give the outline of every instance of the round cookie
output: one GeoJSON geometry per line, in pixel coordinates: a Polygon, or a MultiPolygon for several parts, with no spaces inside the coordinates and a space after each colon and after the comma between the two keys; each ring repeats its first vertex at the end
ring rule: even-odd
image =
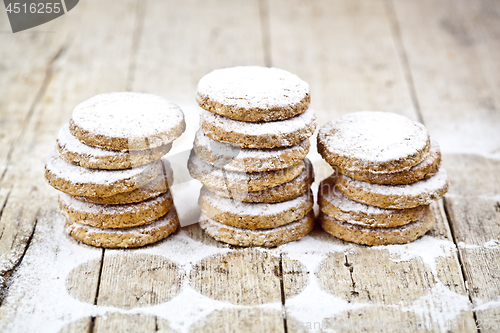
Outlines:
{"type": "Polygon", "coordinates": [[[77,105],[73,112],[69,123],[71,133],[86,145],[109,150],[132,151],[158,148],[170,143],[180,136],[185,131],[185,124],[183,112],[177,105],[159,96],[150,94],[126,92],[116,92],[95,96],[77,105]]]}
{"type": "Polygon", "coordinates": [[[285,225],[270,229],[246,229],[238,228],[222,224],[215,221],[201,213],[199,225],[208,235],[219,241],[238,246],[250,247],[251,246],[259,246],[272,247],[277,246],[297,240],[308,234],[314,228],[314,213],[311,211],[300,219],[292,222],[285,225]]]}
{"type": "Polygon", "coordinates": [[[396,114],[383,112],[366,111],[347,114],[329,122],[320,128],[318,135],[318,151],[327,162],[344,170],[354,172],[389,173],[407,170],[423,161],[429,153],[430,143],[429,134],[423,125],[415,122],[408,118],[396,114]]]}
{"type": "Polygon", "coordinates": [[[84,144],[69,132],[69,124],[65,124],[58,133],[57,140],[57,149],[61,157],[73,164],[86,168],[115,170],[116,169],[126,169],[146,164],[159,159],[170,151],[172,144],[170,143],[157,148],[138,151],[114,151],[91,147],[84,144]]]}
{"type": "Polygon", "coordinates": [[[206,111],[202,112],[200,120],[201,128],[205,134],[213,140],[233,145],[242,148],[254,148],[261,149],[292,146],[297,144],[313,135],[316,128],[316,118],[312,109],[309,108],[303,113],[292,118],[280,121],[253,123],[235,120],[206,111]]]}
{"type": "Polygon", "coordinates": [[[304,161],[306,166],[300,175],[285,183],[259,191],[243,191],[218,189],[205,186],[211,192],[221,197],[231,198],[239,201],[250,202],[277,203],[291,200],[305,193],[311,186],[314,180],[314,171],[311,162],[306,158],[304,161]]]}
{"type": "Polygon", "coordinates": [[[196,97],[199,106],[206,110],[232,119],[250,122],[285,120],[303,112],[308,108],[310,101],[310,92],[309,85],[297,76],[282,69],[253,66],[241,66],[237,67],[215,70],[203,77],[198,83],[196,97]]]}
{"type": "Polygon", "coordinates": [[[428,205],[424,205],[406,209],[387,209],[366,205],[349,199],[342,195],[335,185],[335,176],[331,176],[321,182],[318,191],[318,203],[322,212],[339,221],[366,227],[370,227],[383,228],[401,226],[419,220],[429,213],[430,209],[428,205]]]}
{"type": "Polygon", "coordinates": [[[78,200],[96,204],[107,205],[126,204],[140,202],[156,197],[166,192],[169,188],[169,184],[173,184],[173,172],[168,161],[166,159],[162,159],[164,166],[164,173],[159,175],[151,182],[137,189],[130,192],[120,193],[107,197],[96,197],[74,196],[73,197],[78,200]]]}
{"type": "Polygon", "coordinates": [[[200,159],[192,150],[188,162],[188,171],[192,177],[202,182],[207,187],[211,189],[217,189],[223,191],[259,191],[281,185],[294,179],[300,175],[305,168],[305,163],[302,161],[295,165],[285,169],[270,171],[255,172],[251,173],[228,171],[222,169],[216,168],[200,159]]]}
{"type": "Polygon", "coordinates": [[[243,172],[256,172],[277,170],[284,169],[297,164],[304,159],[309,151],[310,145],[308,138],[295,146],[269,149],[259,149],[239,148],[213,140],[206,136],[201,129],[196,132],[193,149],[198,157],[211,165],[228,171],[243,172]]]}
{"type": "Polygon", "coordinates": [[[441,199],[445,194],[449,188],[449,184],[446,171],[441,167],[438,172],[430,178],[418,181],[414,183],[406,185],[381,185],[373,184],[353,179],[344,175],[339,174],[336,180],[336,186],[343,195],[352,200],[372,206],[393,209],[402,209],[411,208],[422,205],[428,205],[437,200],[441,199]]]}
{"type": "Polygon", "coordinates": [[[115,195],[119,193],[130,192],[147,184],[158,175],[162,173],[162,161],[157,161],[130,169],[122,170],[110,170],[88,169],[67,162],[59,156],[56,152],[52,152],[47,158],[45,166],[45,179],[50,185],[58,190],[71,195],[93,197],[107,197],[115,195]]]}
{"type": "Polygon", "coordinates": [[[371,246],[375,245],[405,244],[413,241],[422,236],[432,228],[434,223],[433,215],[431,213],[427,214],[421,219],[402,226],[387,228],[374,228],[361,226],[339,221],[321,212],[319,216],[319,221],[323,229],[328,233],[340,239],[347,241],[371,246]]]}
{"type": "Polygon", "coordinates": [[[166,215],[151,223],[135,227],[119,229],[104,229],[80,224],[67,219],[65,226],[66,231],[70,236],[79,241],[86,244],[98,247],[111,248],[130,248],[139,247],[154,243],[165,238],[177,230],[179,223],[177,212],[173,206],[166,215]]]}
{"type": "Polygon", "coordinates": [[[203,187],[200,192],[198,204],[202,212],[211,219],[223,224],[232,226],[237,228],[252,229],[264,229],[273,228],[290,223],[303,217],[313,208],[314,202],[313,196],[310,190],[296,198],[285,202],[273,203],[250,203],[238,201],[228,198],[220,197],[203,187]]]}
{"type": "Polygon", "coordinates": [[[431,140],[431,144],[429,154],[422,162],[410,168],[409,170],[391,173],[386,173],[356,172],[351,172],[346,170],[338,169],[339,172],[345,175],[358,180],[381,185],[400,185],[413,183],[419,180],[428,178],[437,173],[441,165],[441,153],[438,145],[435,141],[431,140]]]}
{"type": "Polygon", "coordinates": [[[63,194],[59,194],[59,207],[65,217],[75,222],[101,228],[125,228],[148,224],[166,214],[173,205],[173,199],[169,191],[159,196],[142,202],[122,205],[101,205],[84,202],[77,200],[70,196],[63,194]]]}

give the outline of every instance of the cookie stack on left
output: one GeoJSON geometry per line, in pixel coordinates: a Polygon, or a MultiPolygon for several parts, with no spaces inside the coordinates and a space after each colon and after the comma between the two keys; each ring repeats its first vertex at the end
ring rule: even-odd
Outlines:
{"type": "Polygon", "coordinates": [[[46,160],[45,171],[45,178],[50,185],[62,192],[59,196],[59,206],[66,219],[66,232],[77,240],[90,245],[109,248],[138,247],[153,243],[165,238],[176,230],[179,224],[177,215],[169,188],[173,181],[173,175],[168,161],[163,157],[171,148],[172,144],[185,130],[184,116],[182,110],[175,104],[161,97],[149,94],[124,92],[98,95],[80,104],[74,109],[69,123],[64,125],[58,133],[56,151],[52,152],[46,160]]]}

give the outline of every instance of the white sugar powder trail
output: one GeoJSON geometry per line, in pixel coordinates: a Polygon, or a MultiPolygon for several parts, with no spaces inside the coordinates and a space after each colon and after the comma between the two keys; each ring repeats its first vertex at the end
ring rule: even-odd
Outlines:
{"type": "Polygon", "coordinates": [[[500,248],[500,241],[496,239],[492,239],[492,240],[486,242],[482,245],[467,244],[464,242],[460,242],[458,243],[458,247],[462,249],[478,249],[482,248],[491,249],[495,249],[500,248]]]}
{"type": "MultiPolygon", "coordinates": [[[[307,285],[302,292],[296,296],[286,299],[286,315],[301,323],[321,323],[324,319],[332,317],[339,313],[367,306],[367,304],[357,303],[349,303],[343,299],[332,295],[321,289],[317,278],[316,273],[322,261],[326,258],[328,253],[337,252],[347,252],[355,246],[348,244],[338,244],[331,242],[321,241],[307,236],[296,242],[289,243],[279,247],[283,254],[290,259],[298,261],[307,268],[307,285]]],[[[327,328],[323,327],[323,331],[330,332],[327,328]]],[[[294,325],[293,320],[289,324],[294,325]]]]}
{"type": "Polygon", "coordinates": [[[441,257],[450,257],[455,250],[456,252],[456,247],[454,243],[450,241],[437,239],[430,236],[424,235],[423,237],[411,243],[399,245],[378,246],[372,248],[377,248],[383,250],[387,250],[391,255],[391,259],[395,262],[408,261],[420,258],[424,264],[426,264],[431,270],[434,276],[437,276],[436,258],[441,257]]]}

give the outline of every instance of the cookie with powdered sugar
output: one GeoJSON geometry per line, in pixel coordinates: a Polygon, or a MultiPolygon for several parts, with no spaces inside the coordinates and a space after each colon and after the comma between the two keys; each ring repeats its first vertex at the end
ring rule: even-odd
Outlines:
{"type": "Polygon", "coordinates": [[[196,97],[199,106],[208,111],[236,120],[251,122],[284,120],[302,113],[308,109],[310,101],[310,89],[308,84],[297,76],[287,71],[281,69],[252,66],[235,67],[215,70],[203,77],[198,83],[196,97]]]}
{"type": "Polygon", "coordinates": [[[162,161],[164,164],[164,173],[158,175],[153,181],[130,192],[120,193],[107,197],[96,197],[74,196],[73,197],[78,200],[96,204],[106,205],[129,204],[144,201],[158,196],[166,192],[170,187],[174,180],[173,175],[173,171],[170,166],[170,164],[164,157],[162,161]]]}
{"type": "Polygon", "coordinates": [[[173,200],[169,190],[167,192],[156,197],[141,202],[122,205],[102,205],[84,202],[65,194],[59,194],[59,206],[64,216],[74,222],[101,228],[124,228],[147,224],[156,220],[167,213],[173,205],[173,200]]]}
{"type": "Polygon", "coordinates": [[[248,202],[277,203],[287,201],[294,199],[308,191],[314,180],[314,172],[311,162],[306,158],[304,161],[305,167],[303,171],[296,177],[289,181],[279,185],[258,191],[244,191],[217,189],[219,188],[205,186],[209,191],[221,197],[231,198],[239,201],[248,202]]]}
{"type": "Polygon", "coordinates": [[[292,118],[280,121],[264,122],[254,123],[236,120],[231,119],[208,111],[202,111],[200,122],[203,132],[209,137],[214,140],[242,148],[265,148],[286,147],[296,145],[313,135],[316,128],[316,118],[312,109],[309,108],[303,113],[292,118]]]}
{"type": "Polygon", "coordinates": [[[300,219],[278,227],[269,229],[247,229],[239,228],[219,223],[209,218],[205,215],[201,213],[199,225],[208,235],[219,241],[238,246],[248,247],[255,246],[273,247],[295,241],[307,235],[314,228],[314,213],[311,211],[300,219]]]}
{"type": "Polygon", "coordinates": [[[227,171],[223,169],[217,168],[201,160],[192,149],[188,162],[188,171],[192,177],[202,182],[207,187],[211,189],[216,189],[222,191],[234,191],[249,192],[260,191],[284,184],[298,177],[305,170],[305,163],[302,161],[295,165],[284,169],[270,171],[266,171],[247,173],[243,172],[227,171]]]}
{"type": "Polygon", "coordinates": [[[394,227],[404,225],[422,219],[430,210],[428,204],[407,209],[387,209],[368,205],[354,201],[346,197],[339,191],[335,185],[336,176],[334,175],[321,182],[318,191],[318,203],[321,211],[325,214],[339,221],[358,225],[363,227],[382,228],[394,227]]]}
{"type": "Polygon", "coordinates": [[[244,202],[228,198],[220,197],[203,187],[200,192],[198,204],[202,212],[210,218],[220,223],[238,228],[251,229],[262,229],[273,228],[290,223],[301,218],[313,209],[314,199],[310,190],[296,198],[288,201],[275,203],[252,203],[244,202]]]}
{"type": "Polygon", "coordinates": [[[52,152],[46,160],[45,169],[45,179],[50,185],[58,190],[68,194],[76,196],[97,197],[107,197],[115,195],[119,193],[130,192],[139,188],[149,183],[159,175],[163,173],[163,169],[161,160],[157,161],[131,169],[119,170],[88,169],[69,163],[59,156],[57,152],[52,152]]]}
{"type": "Polygon", "coordinates": [[[179,221],[175,207],[172,207],[167,214],[153,222],[148,224],[135,227],[119,229],[106,229],[84,225],[66,219],[65,229],[68,234],[76,240],[86,244],[98,247],[111,248],[131,248],[140,247],[160,241],[176,231],[179,225],[179,221]]]}
{"type": "Polygon", "coordinates": [[[441,165],[441,153],[438,145],[435,141],[431,140],[431,144],[429,154],[422,162],[412,167],[408,170],[398,172],[388,173],[355,172],[339,169],[337,170],[341,173],[352,178],[370,183],[382,185],[401,185],[413,183],[420,180],[429,178],[430,177],[437,173],[441,165]]]}
{"type": "Polygon", "coordinates": [[[336,180],[336,186],[341,193],[346,197],[350,199],[367,205],[390,209],[404,209],[411,208],[423,205],[428,205],[444,196],[448,190],[449,184],[445,168],[440,168],[438,172],[429,178],[405,185],[383,185],[373,184],[361,181],[339,174],[336,180]]]}
{"type": "Polygon", "coordinates": [[[295,146],[269,149],[260,149],[240,148],[227,144],[213,140],[204,134],[201,129],[196,132],[193,149],[199,158],[215,167],[229,171],[242,172],[256,172],[278,170],[287,168],[298,164],[304,159],[309,151],[310,145],[308,138],[295,146]]]}
{"type": "Polygon", "coordinates": [[[429,134],[423,125],[403,116],[392,113],[371,111],[366,111],[347,114],[329,122],[320,128],[317,139],[318,151],[328,163],[341,169],[352,172],[389,173],[404,171],[422,162],[429,155],[430,143],[429,134]]]}
{"type": "Polygon", "coordinates": [[[78,138],[82,143],[89,146],[108,150],[127,151],[134,151],[159,148],[170,143],[180,136],[185,130],[184,114],[177,105],[159,96],[150,94],[125,92],[112,93],[97,95],[77,105],[72,114],[69,124],[71,134],[78,138]]]}
{"type": "Polygon", "coordinates": [[[337,238],[347,241],[372,246],[396,244],[403,244],[411,242],[422,236],[432,228],[434,224],[434,219],[432,213],[428,212],[422,219],[401,226],[385,228],[369,227],[365,227],[358,225],[339,221],[323,213],[319,214],[319,221],[323,229],[328,233],[337,238]]]}
{"type": "Polygon", "coordinates": [[[67,161],[85,168],[117,170],[118,169],[127,169],[149,163],[159,159],[170,151],[173,144],[169,143],[156,148],[136,151],[114,151],[91,147],[84,144],[70,133],[69,124],[65,124],[58,133],[57,140],[57,149],[61,157],[67,161]]]}

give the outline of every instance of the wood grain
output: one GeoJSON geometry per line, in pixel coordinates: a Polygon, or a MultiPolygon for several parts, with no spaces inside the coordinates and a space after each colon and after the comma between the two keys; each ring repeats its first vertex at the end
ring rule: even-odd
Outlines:
{"type": "MultiPolygon", "coordinates": [[[[498,157],[500,146],[500,115],[497,111],[500,104],[498,89],[500,85],[500,67],[497,60],[500,55],[500,28],[497,23],[500,16],[500,5],[497,1],[442,1],[438,7],[431,1],[392,1],[400,25],[402,37],[423,119],[431,134],[449,154],[443,156],[443,165],[448,171],[451,184],[450,192],[445,198],[445,206],[456,244],[463,242],[466,246],[459,246],[459,253],[471,300],[476,308],[489,302],[497,301],[500,296],[500,287],[497,277],[499,273],[498,265],[493,258],[498,256],[499,247],[488,248],[483,245],[489,241],[500,240],[498,205],[498,197],[500,193],[499,162],[474,154],[479,153],[498,157]]],[[[485,310],[476,310],[475,315],[482,329],[500,318],[499,306],[493,304],[485,310]]]]}

